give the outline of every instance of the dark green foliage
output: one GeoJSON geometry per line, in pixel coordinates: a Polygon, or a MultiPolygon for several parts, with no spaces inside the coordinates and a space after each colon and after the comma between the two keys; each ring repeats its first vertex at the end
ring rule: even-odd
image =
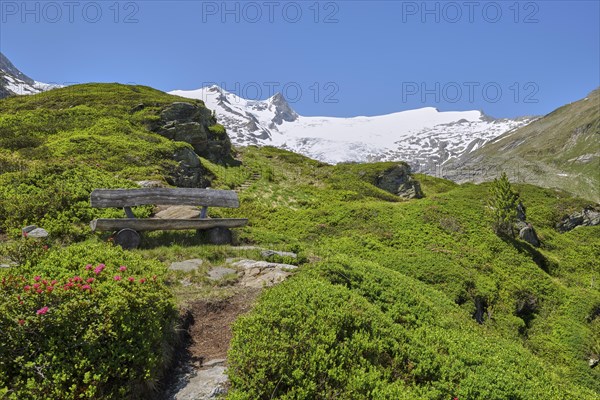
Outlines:
{"type": "Polygon", "coordinates": [[[489,211],[492,219],[492,226],[495,232],[500,234],[515,236],[513,225],[517,218],[517,207],[519,199],[519,195],[513,190],[506,174],[503,172],[500,178],[495,178],[491,185],[488,202],[489,211]]]}

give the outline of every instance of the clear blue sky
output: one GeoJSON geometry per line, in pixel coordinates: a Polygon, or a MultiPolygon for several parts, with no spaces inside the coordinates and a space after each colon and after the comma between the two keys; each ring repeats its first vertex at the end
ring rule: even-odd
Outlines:
{"type": "Polygon", "coordinates": [[[0,50],[22,71],[36,80],[55,83],[112,82],[145,84],[162,90],[195,89],[211,81],[249,98],[267,98],[273,90],[283,91],[299,114],[341,116],[375,115],[428,106],[444,110],[480,109],[495,117],[545,114],[564,104],[581,98],[600,85],[600,1],[459,1],[455,2],[367,1],[261,1],[251,2],[193,1],[83,1],[29,2],[0,0],[0,50]]]}

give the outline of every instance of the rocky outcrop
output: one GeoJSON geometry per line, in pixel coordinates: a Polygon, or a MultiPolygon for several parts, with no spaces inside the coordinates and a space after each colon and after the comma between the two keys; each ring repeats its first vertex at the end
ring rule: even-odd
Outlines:
{"type": "Polygon", "coordinates": [[[414,179],[411,174],[411,170],[409,165],[402,163],[400,163],[388,169],[376,177],[375,186],[406,199],[418,198],[422,198],[423,194],[419,182],[414,179]]]}
{"type": "Polygon", "coordinates": [[[173,170],[167,180],[169,184],[179,187],[200,188],[204,188],[210,186],[212,175],[201,163],[196,153],[192,150],[188,148],[182,148],[173,155],[173,159],[179,162],[178,166],[173,170]]]}
{"type": "Polygon", "coordinates": [[[281,125],[284,121],[291,122],[295,121],[298,117],[298,115],[289,105],[281,93],[276,93],[270,100],[269,109],[273,110],[275,114],[271,122],[277,125],[281,125]]]}
{"type": "Polygon", "coordinates": [[[576,212],[569,215],[564,216],[562,220],[556,225],[557,230],[561,232],[566,232],[571,230],[580,226],[595,226],[600,224],[600,211],[595,208],[590,206],[586,208],[580,212],[576,212]]]}
{"type": "Polygon", "coordinates": [[[216,125],[216,121],[210,110],[202,106],[185,102],[175,102],[162,110],[160,114],[160,119],[152,130],[159,134],[172,140],[181,141],[191,144],[196,154],[213,162],[218,163],[223,163],[231,158],[231,143],[229,138],[225,131],[220,125],[216,125]]]}

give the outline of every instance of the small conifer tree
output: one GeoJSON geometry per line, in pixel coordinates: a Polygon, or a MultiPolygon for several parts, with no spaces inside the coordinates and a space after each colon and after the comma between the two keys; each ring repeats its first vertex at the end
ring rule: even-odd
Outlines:
{"type": "Polygon", "coordinates": [[[493,182],[490,188],[490,195],[488,201],[488,207],[492,220],[492,227],[496,234],[502,234],[515,236],[513,224],[517,217],[517,207],[519,203],[519,195],[513,190],[506,174],[503,172],[500,178],[496,178],[493,182]]]}

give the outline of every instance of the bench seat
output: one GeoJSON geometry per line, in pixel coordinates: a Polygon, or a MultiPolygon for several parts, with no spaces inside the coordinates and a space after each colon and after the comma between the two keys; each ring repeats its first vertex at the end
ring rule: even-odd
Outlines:
{"type": "Polygon", "coordinates": [[[228,228],[243,227],[248,223],[248,219],[241,218],[195,219],[166,219],[150,218],[146,219],[128,218],[122,218],[120,219],[99,219],[93,220],[90,224],[92,231],[114,231],[122,229],[130,229],[138,231],[175,230],[193,230],[217,228],[217,227],[228,228]]]}

